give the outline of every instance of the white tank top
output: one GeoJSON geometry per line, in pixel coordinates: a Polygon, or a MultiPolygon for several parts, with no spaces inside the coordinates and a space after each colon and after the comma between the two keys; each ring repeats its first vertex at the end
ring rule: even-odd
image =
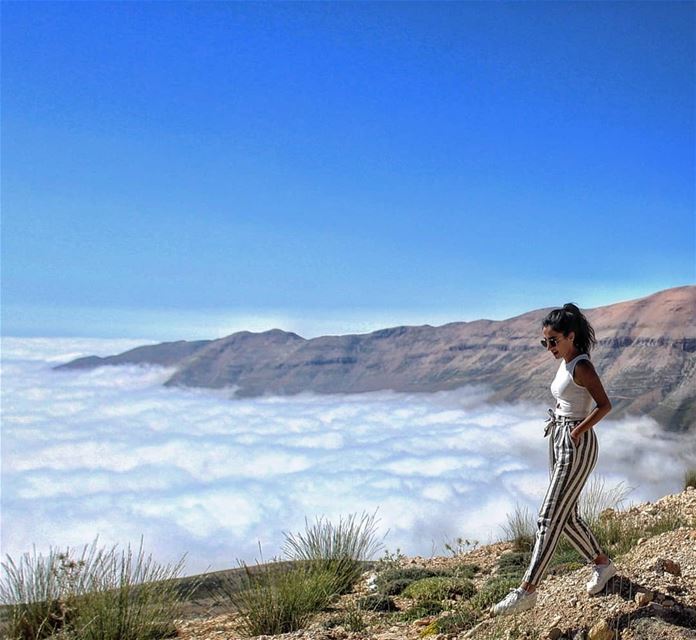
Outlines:
{"type": "Polygon", "coordinates": [[[558,402],[555,411],[556,415],[580,419],[584,419],[593,409],[594,400],[587,389],[576,384],[573,379],[573,374],[576,363],[583,359],[591,360],[587,354],[580,354],[569,362],[562,361],[551,385],[551,392],[558,402]]]}

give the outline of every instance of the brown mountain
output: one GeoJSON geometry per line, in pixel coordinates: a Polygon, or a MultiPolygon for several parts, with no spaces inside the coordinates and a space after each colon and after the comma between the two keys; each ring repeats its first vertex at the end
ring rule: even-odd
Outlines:
{"type": "MultiPolygon", "coordinates": [[[[549,386],[558,364],[539,344],[541,321],[550,308],[531,311],[502,321],[483,320],[451,323],[437,327],[428,325],[395,327],[366,333],[308,339],[277,329],[259,333],[244,331],[216,340],[192,342],[181,341],[136,348],[115,356],[81,358],[55,368],[60,369],[122,364],[159,364],[178,368],[165,385],[219,388],[234,386],[235,397],[250,397],[266,394],[294,394],[305,390],[320,393],[352,393],[388,389],[412,392],[428,392],[451,389],[468,384],[485,384],[493,390],[491,401],[551,400],[549,386]]],[[[669,431],[689,431],[696,420],[696,286],[685,286],[665,290],[643,298],[584,310],[596,333],[598,345],[591,355],[614,407],[611,416],[650,414],[669,431]]]]}

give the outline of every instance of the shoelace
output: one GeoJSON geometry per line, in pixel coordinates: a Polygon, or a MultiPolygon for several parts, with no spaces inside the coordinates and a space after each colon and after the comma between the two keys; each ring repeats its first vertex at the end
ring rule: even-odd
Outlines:
{"type": "Polygon", "coordinates": [[[516,593],[518,590],[518,588],[514,588],[510,589],[507,596],[506,595],[506,600],[510,600],[512,595],[516,593]]]}

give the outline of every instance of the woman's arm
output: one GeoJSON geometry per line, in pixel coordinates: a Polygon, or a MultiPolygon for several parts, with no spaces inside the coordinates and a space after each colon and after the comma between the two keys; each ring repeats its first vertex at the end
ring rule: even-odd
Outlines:
{"type": "Polygon", "coordinates": [[[579,360],[575,366],[574,379],[577,384],[586,388],[594,400],[597,406],[592,411],[582,422],[575,426],[571,432],[571,437],[573,437],[575,444],[579,444],[579,438],[585,431],[591,428],[610,412],[612,406],[599,377],[591,361],[587,360],[579,360]]]}

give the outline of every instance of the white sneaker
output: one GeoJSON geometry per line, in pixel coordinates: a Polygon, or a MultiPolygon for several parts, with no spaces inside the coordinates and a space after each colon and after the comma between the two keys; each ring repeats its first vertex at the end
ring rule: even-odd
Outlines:
{"type": "Polygon", "coordinates": [[[609,579],[616,574],[616,567],[610,559],[608,564],[604,564],[594,565],[591,579],[586,585],[588,594],[593,595],[599,593],[605,586],[609,579]]]}
{"type": "Polygon", "coordinates": [[[511,590],[505,598],[490,608],[490,612],[492,616],[501,615],[505,615],[515,613],[533,608],[536,604],[537,592],[530,593],[520,587],[511,590]]]}

